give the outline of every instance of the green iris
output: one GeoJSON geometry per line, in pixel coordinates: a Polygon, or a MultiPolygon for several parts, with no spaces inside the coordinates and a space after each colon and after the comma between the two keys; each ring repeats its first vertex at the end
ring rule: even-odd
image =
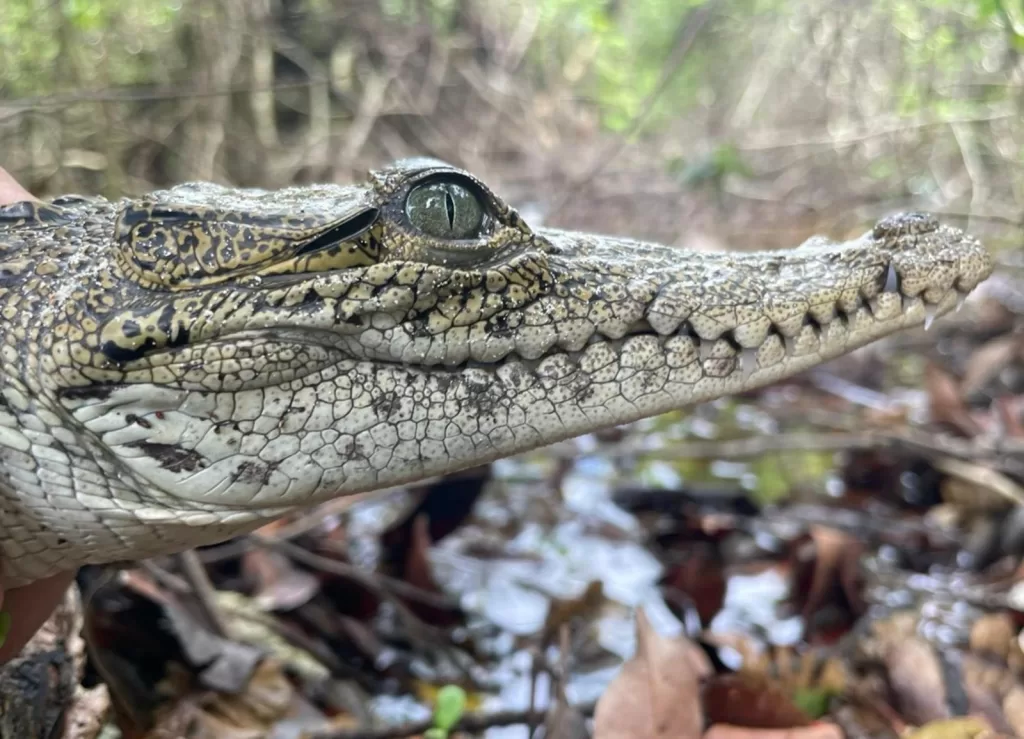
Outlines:
{"type": "Polygon", "coordinates": [[[441,181],[422,184],[412,190],[406,200],[406,213],[411,224],[425,234],[439,239],[458,240],[478,238],[484,219],[483,207],[476,194],[461,184],[441,181]]]}

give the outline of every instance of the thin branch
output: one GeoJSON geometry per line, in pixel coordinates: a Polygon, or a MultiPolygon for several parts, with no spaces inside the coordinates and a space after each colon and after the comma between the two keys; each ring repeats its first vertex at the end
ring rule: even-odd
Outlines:
{"type": "Polygon", "coordinates": [[[676,33],[675,43],[662,68],[659,79],[655,87],[642,103],[640,110],[632,120],[628,129],[624,132],[598,157],[596,166],[565,189],[565,193],[549,210],[547,217],[552,219],[575,198],[584,184],[594,180],[626,146],[633,135],[640,129],[654,109],[656,104],[681,68],[689,52],[699,35],[711,18],[717,4],[712,1],[691,10],[683,19],[676,33]]]}
{"type": "Polygon", "coordinates": [[[987,113],[938,119],[928,119],[909,121],[887,120],[873,128],[860,128],[834,134],[818,135],[809,134],[804,130],[777,130],[763,133],[746,141],[738,141],[733,144],[738,151],[759,151],[777,149],[819,146],[836,148],[864,142],[873,138],[919,130],[925,128],[994,121],[1019,118],[1019,112],[1012,109],[996,109],[987,113]]]}
{"type": "MultiPolygon", "coordinates": [[[[1024,439],[1008,438],[985,438],[965,439],[908,428],[900,430],[870,430],[862,432],[840,432],[836,433],[800,432],[715,441],[696,440],[662,448],[645,450],[630,448],[608,451],[609,457],[642,456],[660,459],[741,459],[776,453],[813,451],[818,452],[859,451],[884,448],[902,449],[931,457],[945,457],[981,463],[1002,473],[1024,476],[1024,439]]],[[[996,485],[992,480],[987,480],[985,487],[996,485]]]]}
{"type": "MultiPolygon", "coordinates": [[[[490,713],[474,713],[466,714],[453,729],[463,732],[481,732],[490,728],[542,723],[547,715],[547,711],[508,710],[490,713]]],[[[380,728],[362,729],[348,729],[314,732],[309,735],[309,739],[399,739],[421,735],[432,727],[432,721],[426,720],[380,728]]],[[[591,702],[574,707],[583,715],[592,716],[596,703],[591,702]]]]}
{"type": "Polygon", "coordinates": [[[196,555],[195,550],[189,550],[180,554],[178,558],[201,612],[211,630],[219,636],[227,638],[228,632],[222,614],[216,602],[216,591],[207,573],[203,564],[196,555]]]}

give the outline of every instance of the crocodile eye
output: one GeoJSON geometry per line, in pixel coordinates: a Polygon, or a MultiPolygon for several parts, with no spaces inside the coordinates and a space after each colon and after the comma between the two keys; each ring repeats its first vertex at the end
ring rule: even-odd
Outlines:
{"type": "Polygon", "coordinates": [[[412,225],[427,235],[447,240],[460,240],[477,238],[480,234],[484,218],[483,206],[477,196],[465,186],[452,182],[432,182],[417,186],[408,195],[405,207],[407,217],[412,225]]]}

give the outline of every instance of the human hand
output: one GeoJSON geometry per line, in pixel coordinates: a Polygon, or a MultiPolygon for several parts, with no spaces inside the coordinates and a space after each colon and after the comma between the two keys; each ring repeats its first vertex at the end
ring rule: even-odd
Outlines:
{"type": "MultiPolygon", "coordinates": [[[[6,636],[0,645],[0,665],[17,656],[22,648],[57,607],[74,576],[73,571],[46,578],[5,592],[0,578],[0,614],[5,614],[0,621],[9,623],[6,636]]],[[[18,184],[15,179],[0,167],[0,205],[33,199],[31,195],[18,184]]]]}

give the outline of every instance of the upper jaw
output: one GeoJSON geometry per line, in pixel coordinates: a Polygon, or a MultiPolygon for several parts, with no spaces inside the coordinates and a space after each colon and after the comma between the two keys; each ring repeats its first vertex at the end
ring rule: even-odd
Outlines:
{"type": "Polygon", "coordinates": [[[453,367],[469,362],[491,364],[513,359],[536,360],[557,353],[579,353],[590,345],[645,334],[664,340],[678,336],[691,337],[699,346],[701,356],[734,357],[750,371],[752,352],[770,353],[770,346],[784,346],[787,353],[818,350],[824,356],[838,354],[908,326],[926,323],[951,309],[992,271],[992,260],[982,244],[963,232],[915,214],[889,218],[858,239],[840,244],[818,238],[790,251],[766,253],[697,253],[629,240],[552,230],[537,233],[547,250],[553,286],[547,293],[497,322],[486,320],[432,334],[412,335],[400,322],[378,342],[384,360],[408,364],[453,367]]]}
{"type": "MultiPolygon", "coordinates": [[[[358,315],[341,315],[344,291],[313,310],[303,305],[293,314],[287,309],[260,329],[267,337],[308,334],[308,341],[357,359],[438,369],[525,360],[529,363],[557,354],[574,358],[592,346],[646,334],[664,346],[675,337],[691,341],[702,361],[724,362],[747,375],[789,356],[815,351],[825,359],[907,326],[924,323],[951,309],[992,271],[992,260],[978,241],[961,231],[918,216],[900,216],[884,221],[858,239],[838,245],[818,238],[790,251],[766,253],[698,253],[635,241],[553,230],[540,230],[531,251],[551,282],[537,297],[519,306],[463,320],[471,309],[486,304],[487,281],[471,281],[455,295],[466,307],[456,320],[436,323],[439,307],[414,308],[421,296],[407,290],[407,304],[360,302],[358,315]]],[[[333,283],[333,275],[318,275],[310,283],[333,283]]],[[[240,327],[217,335],[225,340],[240,327]]]]}
{"type": "Polygon", "coordinates": [[[596,300],[613,307],[595,327],[598,332],[614,340],[644,324],[659,336],[686,332],[707,341],[726,337],[741,348],[756,348],[770,332],[793,337],[809,324],[825,326],[837,319],[849,321],[860,311],[867,310],[875,320],[898,325],[897,317],[916,311],[917,301],[924,309],[920,321],[943,312],[952,294],[952,306],[992,272],[992,258],[978,240],[960,230],[937,224],[930,217],[908,214],[888,218],[857,239],[839,244],[818,237],[793,250],[773,252],[698,253],[626,240],[552,231],[543,233],[552,245],[556,260],[564,260],[563,272],[586,274],[596,300]]]}

